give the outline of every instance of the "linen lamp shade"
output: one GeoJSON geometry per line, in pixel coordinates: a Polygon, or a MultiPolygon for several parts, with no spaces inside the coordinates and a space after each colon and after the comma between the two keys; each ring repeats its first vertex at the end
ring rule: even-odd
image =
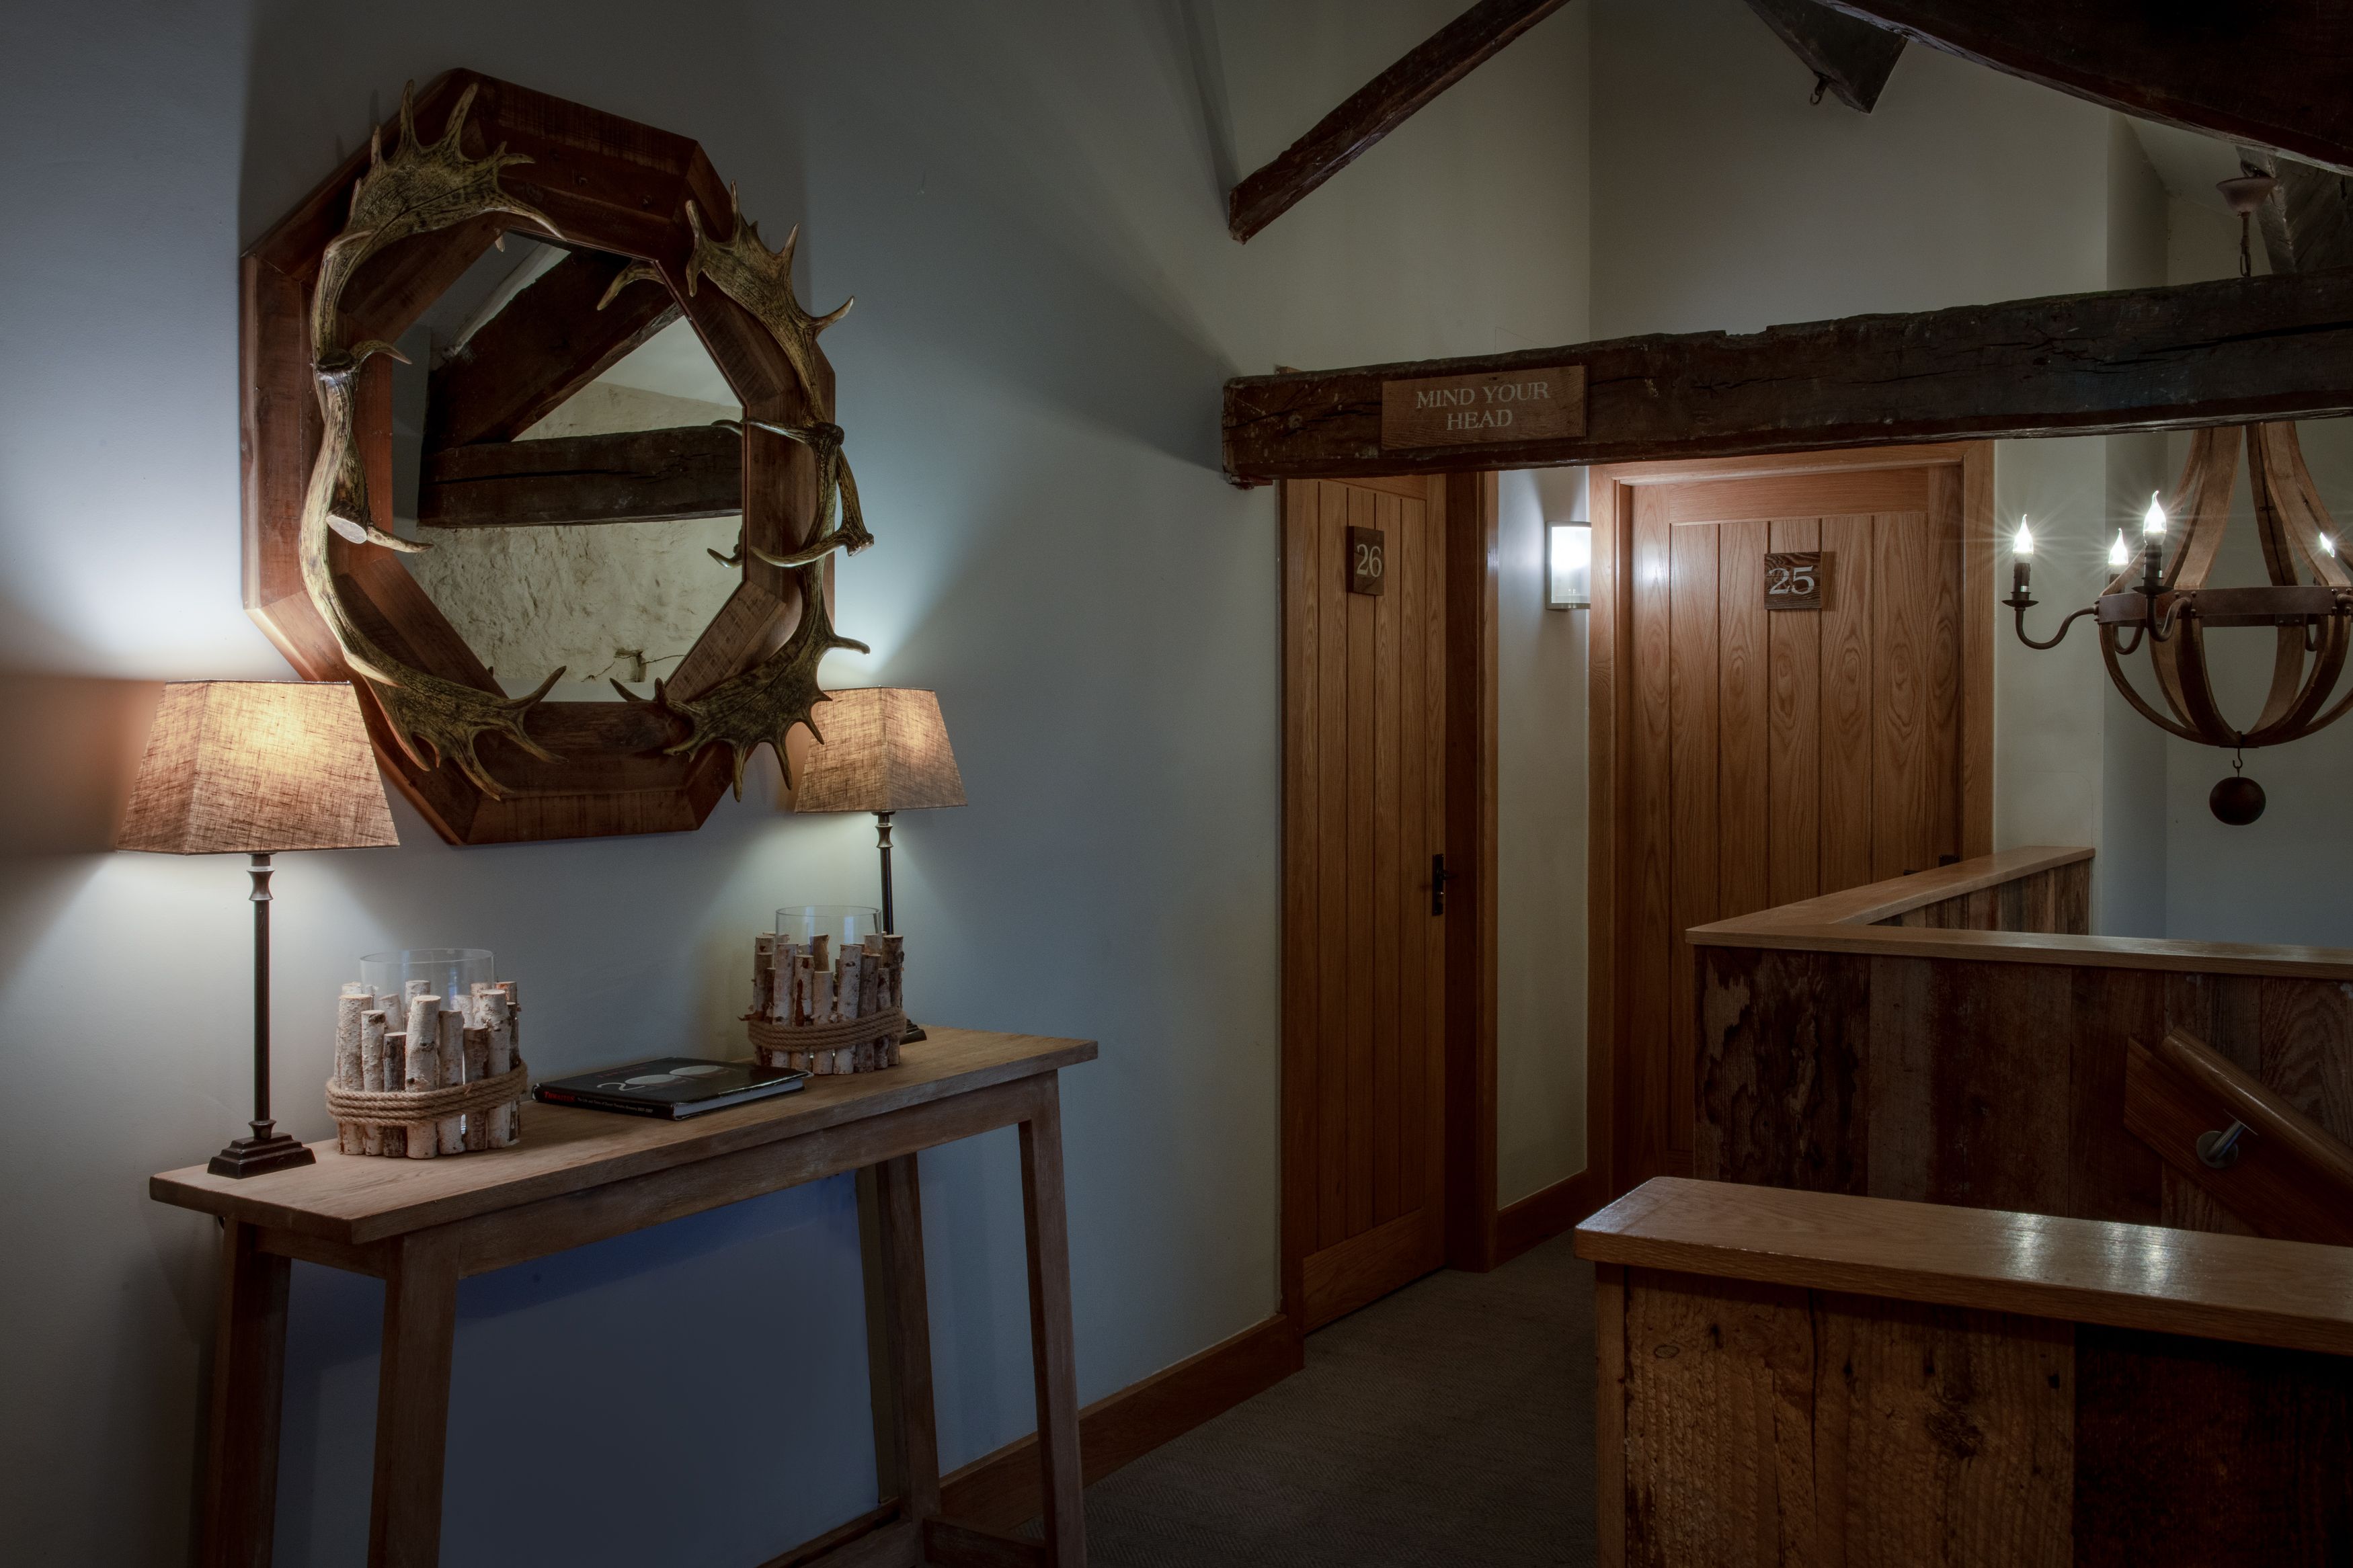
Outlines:
{"type": "Polygon", "coordinates": [[[354,689],[346,683],[202,681],[167,684],[140,766],[117,848],[179,854],[227,853],[269,854],[289,850],[393,846],[398,843],[354,689]]]}
{"type": "MultiPolygon", "coordinates": [[[[892,818],[899,811],[965,805],[965,795],[934,691],[911,689],[852,689],[833,692],[818,712],[825,738],[805,754],[793,803],[796,813],[873,812],[877,822],[883,931],[896,933],[892,864],[892,818]]],[[[922,1041],[925,1031],[909,1020],[901,1037],[902,1042],[922,1041]]]]}
{"type": "Polygon", "coordinates": [[[282,851],[392,846],[398,842],[353,687],[342,683],[208,681],[168,684],[154,720],[117,844],[118,849],[181,854],[240,853],[249,856],[253,911],[254,1112],[250,1137],[232,1141],[208,1164],[215,1173],[241,1179],[314,1163],[311,1150],[275,1127],[270,1111],[269,916],[273,855],[282,851]]]}
{"type": "Polygon", "coordinates": [[[817,712],[824,739],[807,752],[793,802],[795,812],[892,812],[966,805],[963,785],[934,691],[907,689],[853,689],[832,692],[817,712]]]}

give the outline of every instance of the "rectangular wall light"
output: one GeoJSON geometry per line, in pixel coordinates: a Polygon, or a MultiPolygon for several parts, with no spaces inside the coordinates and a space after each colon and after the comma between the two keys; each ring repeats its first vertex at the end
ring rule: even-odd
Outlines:
{"type": "Polygon", "coordinates": [[[1560,609],[1590,606],[1591,528],[1588,522],[1549,523],[1546,528],[1546,607],[1560,609]]]}

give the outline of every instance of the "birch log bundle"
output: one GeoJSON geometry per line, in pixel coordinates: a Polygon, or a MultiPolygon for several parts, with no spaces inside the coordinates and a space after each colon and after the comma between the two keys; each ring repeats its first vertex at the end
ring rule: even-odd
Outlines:
{"type": "Polygon", "coordinates": [[[519,1052],[520,1004],[515,982],[477,983],[471,995],[448,1001],[430,993],[424,982],[409,981],[401,994],[372,995],[362,983],[346,984],[338,1001],[333,1077],[326,1087],[328,1109],[337,1121],[342,1152],[416,1159],[511,1146],[521,1141],[521,1101],[528,1090],[528,1074],[519,1052]]]}
{"type": "Polygon", "coordinates": [[[861,945],[833,949],[829,936],[817,935],[805,945],[770,932],[755,937],[753,1007],[745,1016],[750,1038],[761,1064],[824,1075],[869,1071],[899,1064],[901,1037],[906,1026],[902,993],[903,938],[895,934],[871,936],[861,945]]]}

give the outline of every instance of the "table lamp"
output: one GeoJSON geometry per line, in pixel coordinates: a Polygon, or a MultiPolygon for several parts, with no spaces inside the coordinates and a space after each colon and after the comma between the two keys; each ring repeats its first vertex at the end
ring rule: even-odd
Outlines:
{"type": "Polygon", "coordinates": [[[250,855],[254,921],[254,1111],[250,1137],[235,1140],[208,1163],[213,1173],[240,1177],[313,1163],[312,1152],[292,1136],[276,1131],[269,1109],[269,918],[272,854],[285,850],[393,846],[398,842],[354,690],[346,683],[207,681],[167,684],[141,763],[117,848],[178,854],[239,853],[250,855]]]}
{"type": "MultiPolygon", "coordinates": [[[[817,712],[826,738],[806,752],[793,799],[796,813],[872,812],[877,816],[881,882],[881,921],[885,933],[896,933],[892,877],[892,817],[896,811],[965,805],[965,795],[934,691],[908,689],[854,689],[834,691],[817,712]]],[[[925,1034],[911,1021],[902,1040],[922,1040],[925,1034]]]]}

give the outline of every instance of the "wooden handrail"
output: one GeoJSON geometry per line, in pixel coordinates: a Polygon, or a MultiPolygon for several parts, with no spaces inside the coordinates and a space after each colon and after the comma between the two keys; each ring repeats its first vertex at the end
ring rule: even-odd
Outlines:
{"type": "Polygon", "coordinates": [[[1594,1262],[1925,1302],[2347,1355],[2353,1354],[2353,1249],[2179,1229],[1663,1177],[1651,1181],[1577,1227],[1575,1252],[1594,1262]]]}
{"type": "Polygon", "coordinates": [[[2264,1085],[2188,1032],[2169,1031],[2152,1050],[2136,1040],[2127,1047],[2124,1112],[2126,1127],[2158,1153],[2262,1236],[2353,1247],[2353,1152],[2264,1085]],[[2243,1126],[2228,1163],[2217,1167],[2201,1157],[2199,1141],[2202,1133],[2224,1131],[2235,1123],[2243,1126]]]}
{"type": "Polygon", "coordinates": [[[2089,849],[2037,847],[2019,848],[1692,928],[1685,934],[1693,947],[1765,949],[1971,961],[2353,982],[2353,950],[2306,946],[2015,931],[1905,927],[1877,923],[1920,908],[2092,857],[2089,849]]]}

